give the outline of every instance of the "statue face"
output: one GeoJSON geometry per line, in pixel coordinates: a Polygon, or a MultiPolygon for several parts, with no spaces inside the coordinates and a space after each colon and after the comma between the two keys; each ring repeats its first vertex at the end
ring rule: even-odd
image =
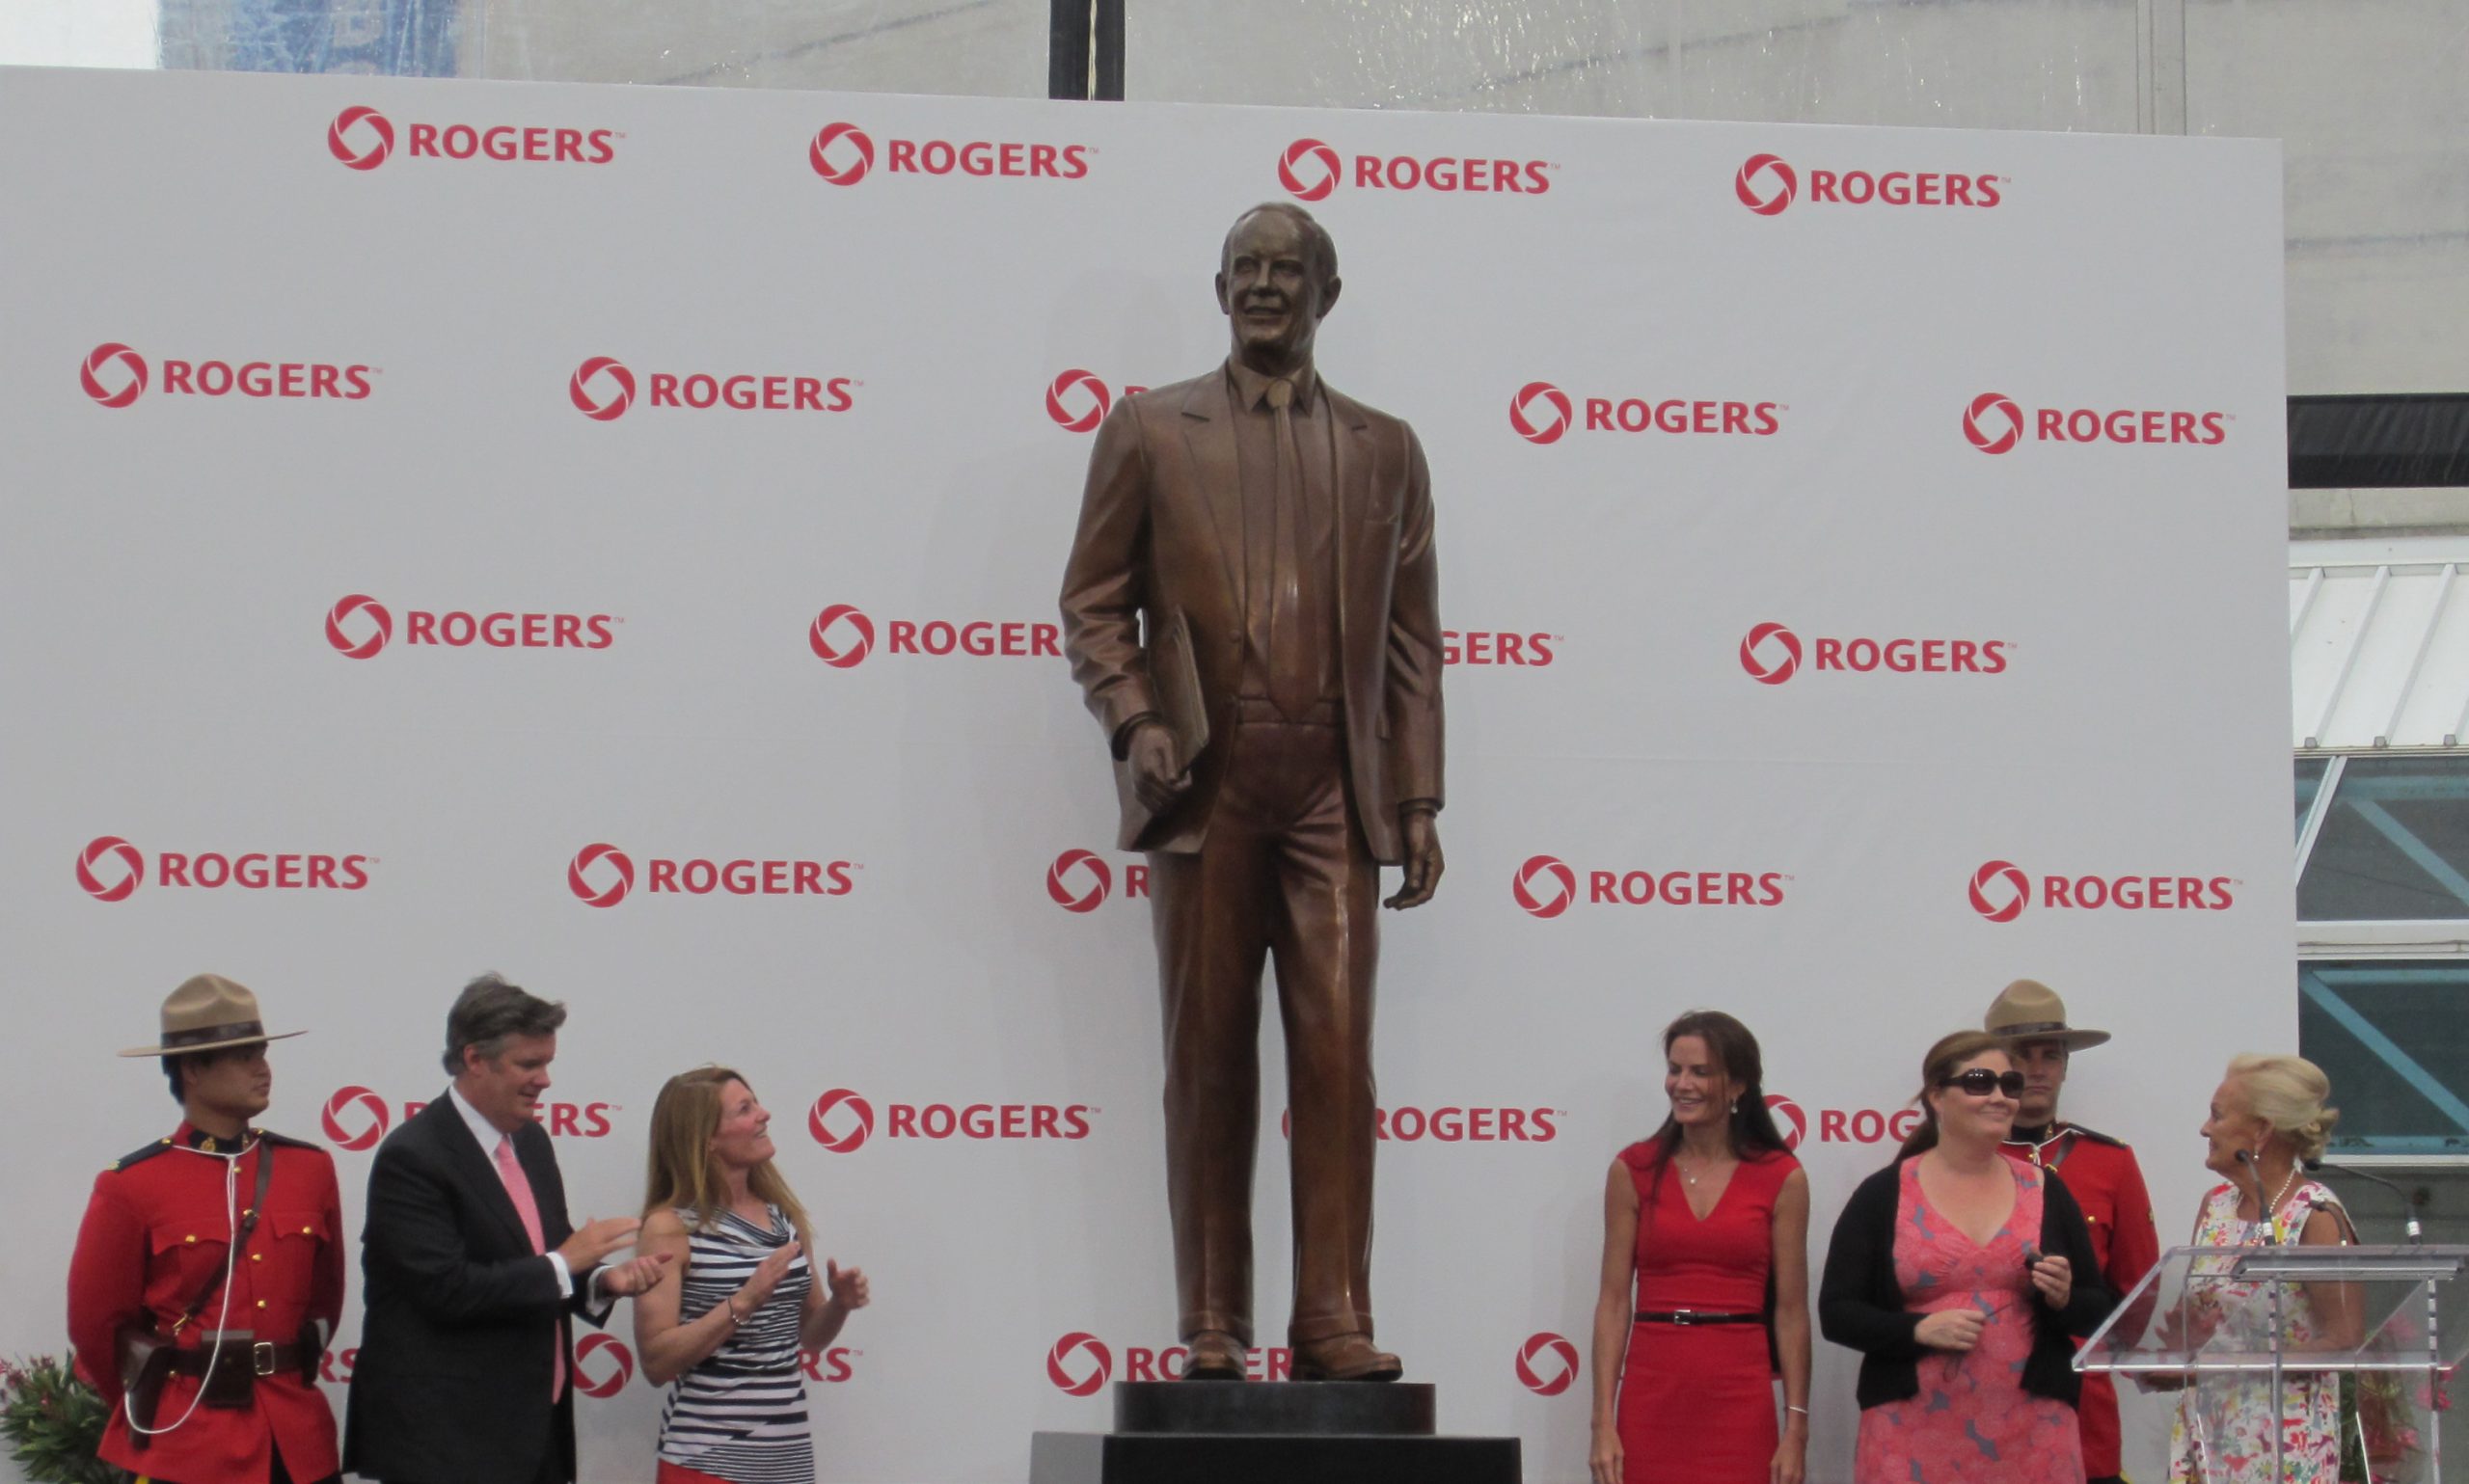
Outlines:
{"type": "Polygon", "coordinates": [[[1216,279],[1218,303],[1231,321],[1235,351],[1245,363],[1262,370],[1294,367],[1309,357],[1318,323],[1335,303],[1340,285],[1336,279],[1323,280],[1313,258],[1311,240],[1301,224],[1286,211],[1259,210],[1240,221],[1227,241],[1224,264],[1216,279]]]}

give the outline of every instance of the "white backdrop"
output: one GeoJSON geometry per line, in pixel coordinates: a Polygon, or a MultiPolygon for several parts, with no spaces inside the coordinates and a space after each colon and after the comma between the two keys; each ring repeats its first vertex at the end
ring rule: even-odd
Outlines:
{"type": "MultiPolygon", "coordinates": [[[[2069,1110],[2139,1144],[2169,1233],[2203,1184],[2192,1131],[2226,1054],[2290,1044],[2279,153],[2267,143],[204,75],[0,71],[0,446],[5,449],[6,994],[17,1067],[0,1086],[20,1238],[0,1255],[0,1353],[58,1348],[61,1277],[92,1171],[173,1119],[152,1065],[114,1062],[188,972],[231,973],[308,1038],[278,1047],[276,1126],[337,1143],[351,1224],[375,1134],[438,1091],[443,1010],[465,977],[491,967],[570,1006],[550,1113],[578,1215],[635,1207],[651,1096],[668,1072],[720,1059],[751,1077],[830,1255],[867,1267],[877,1291],[812,1388],[828,1480],[1017,1479],[1032,1428],[1102,1429],[1109,1380],[1173,1366],[1152,958],[1135,858],[1116,852],[1103,741],[1049,646],[1094,407],[1215,364],[1225,339],[1207,286],[1225,226],[1256,201],[1305,198],[1337,235],[1347,290],[1320,343],[1333,383],[1416,423],[1433,467],[1452,666],[1449,875],[1433,907],[1385,923],[1376,1295],[1382,1337],[1441,1390],[1445,1429],[1524,1435],[1532,1479],[1580,1478],[1605,1164],[1661,1119],[1659,1027],[1688,1007],[1724,1007],[1756,1028],[1816,1190],[1816,1250],[1914,1086],[1919,1052],[2026,973],[2120,1039],[2078,1062],[2069,1110]]],[[[659,1397],[632,1372],[623,1325],[582,1357],[588,1478],[647,1480],[659,1397]]],[[[1262,1331],[1283,1332],[1285,1174],[1272,1115],[1262,1164],[1262,1331]]],[[[1848,1471],[1853,1359],[1821,1343],[1812,1477],[1848,1471]]],[[[2150,1421],[2130,1422],[2130,1471],[2157,1466],[2150,1421]]]]}

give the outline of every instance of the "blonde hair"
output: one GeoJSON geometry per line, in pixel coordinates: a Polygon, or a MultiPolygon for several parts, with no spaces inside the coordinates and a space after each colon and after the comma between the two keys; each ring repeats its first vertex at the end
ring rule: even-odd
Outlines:
{"type": "Polygon", "coordinates": [[[2240,1054],[2230,1059],[2226,1076],[2238,1084],[2250,1113],[2263,1120],[2290,1142],[2299,1160],[2319,1160],[2328,1147],[2329,1134],[2340,1119],[2339,1110],[2324,1105],[2331,1092],[2328,1076],[2312,1062],[2293,1055],[2240,1054]]]}
{"type": "MultiPolygon", "coordinates": [[[[670,1077],[662,1088],[652,1110],[644,1214],[669,1208],[693,1211],[695,1228],[707,1226],[730,1201],[724,1174],[711,1154],[711,1142],[722,1120],[721,1095],[730,1082],[751,1087],[737,1070],[709,1065],[670,1077]]],[[[778,1207],[801,1240],[810,1240],[807,1215],[773,1161],[768,1159],[749,1171],[748,1189],[753,1196],[778,1207]]]]}
{"type": "Polygon", "coordinates": [[[1993,1051],[2006,1058],[2011,1068],[2013,1061],[2009,1040],[1981,1030],[1964,1030],[1940,1038],[1923,1057],[1921,1091],[1913,1100],[1923,1118],[1903,1142],[1898,1159],[1918,1154],[1936,1147],[1940,1137],[1935,1107],[1929,1100],[1930,1093],[1961,1065],[1993,1051]]]}

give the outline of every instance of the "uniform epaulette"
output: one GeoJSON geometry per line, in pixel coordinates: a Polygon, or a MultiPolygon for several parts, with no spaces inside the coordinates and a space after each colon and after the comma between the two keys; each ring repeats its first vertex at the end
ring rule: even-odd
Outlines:
{"type": "Polygon", "coordinates": [[[258,1139],[275,1146],[315,1149],[322,1149],[324,1147],[312,1141],[299,1139],[278,1133],[269,1129],[258,1128],[252,1131],[258,1139]]]}
{"type": "Polygon", "coordinates": [[[109,1171],[121,1171],[174,1148],[174,1141],[168,1136],[141,1147],[112,1163],[109,1171]]]}
{"type": "Polygon", "coordinates": [[[2118,1148],[2129,1148],[2124,1140],[2071,1122],[2067,1126],[2069,1132],[2092,1142],[2118,1148]]]}

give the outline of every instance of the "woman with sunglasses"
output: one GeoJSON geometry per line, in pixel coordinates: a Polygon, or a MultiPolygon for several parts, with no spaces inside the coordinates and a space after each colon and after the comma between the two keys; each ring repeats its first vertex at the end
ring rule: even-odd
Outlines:
{"type": "Polygon", "coordinates": [[[1810,1330],[1807,1304],[1808,1183],[1772,1120],[1762,1090],[1762,1058],[1752,1033],[1728,1013],[1700,1011],[1679,1016],[1664,1033],[1669,1115],[1656,1134],[1624,1149],[1610,1167],[1605,1201],[1605,1238],[1592,1340],[1593,1407],[1589,1467],[1592,1484],[1802,1484],[1808,1417],[1810,1330]],[[1780,1427],[1775,1386],[1782,1382],[1780,1427]]]}
{"type": "Polygon", "coordinates": [[[2057,1175],[2001,1153],[2024,1086],[2000,1040],[1981,1031],[1942,1038],[1924,1058],[1919,1121],[1893,1164],[1861,1182],[1834,1228],[1820,1291],[1820,1326],[1828,1338],[1864,1353],[1856,1390],[1861,1413],[1853,1476],[1861,1484],[2077,1484],[2084,1476],[2075,1413],[2081,1379],[2072,1368],[2074,1341],[2095,1330],[2116,1300],[2103,1289],[2085,1220],[2057,1175]]]}

